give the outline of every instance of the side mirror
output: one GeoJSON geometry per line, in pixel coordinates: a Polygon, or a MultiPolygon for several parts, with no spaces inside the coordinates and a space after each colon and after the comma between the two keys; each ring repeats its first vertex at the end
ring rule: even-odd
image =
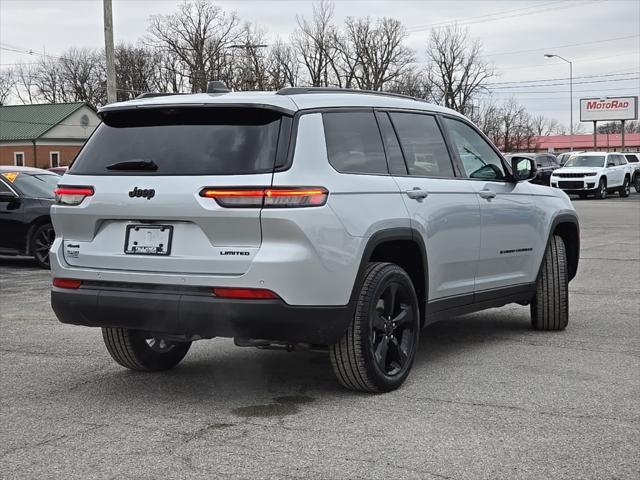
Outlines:
{"type": "Polygon", "coordinates": [[[20,198],[11,192],[0,192],[0,202],[11,202],[15,201],[19,199],[20,198]]]}
{"type": "Polygon", "coordinates": [[[615,166],[615,163],[611,162],[608,162],[607,164],[607,168],[610,168],[615,166]]]}
{"type": "Polygon", "coordinates": [[[537,173],[537,169],[535,163],[532,159],[521,157],[513,157],[511,160],[511,165],[514,179],[517,181],[524,181],[529,180],[535,178],[537,173]]]}

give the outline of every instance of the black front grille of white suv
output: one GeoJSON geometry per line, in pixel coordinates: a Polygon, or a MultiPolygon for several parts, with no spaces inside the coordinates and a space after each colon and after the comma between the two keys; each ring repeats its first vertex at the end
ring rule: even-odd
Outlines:
{"type": "Polygon", "coordinates": [[[582,178],[586,175],[583,173],[556,173],[555,175],[562,178],[582,178]]]}

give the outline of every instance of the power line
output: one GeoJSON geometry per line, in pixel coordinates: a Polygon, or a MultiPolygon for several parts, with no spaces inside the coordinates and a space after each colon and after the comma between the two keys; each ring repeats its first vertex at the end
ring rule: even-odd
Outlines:
{"type": "MultiPolygon", "coordinates": [[[[531,80],[514,81],[504,82],[493,82],[485,85],[502,85],[513,84],[532,83],[552,81],[570,80],[570,77],[565,77],[561,78],[554,78],[531,80]]],[[[625,75],[640,74],[640,71],[634,71],[632,72],[622,72],[603,74],[599,74],[579,76],[574,76],[573,79],[591,78],[595,78],[617,76],[625,75]]]]}
{"type": "Polygon", "coordinates": [[[585,42],[570,44],[561,45],[532,49],[515,51],[501,52],[489,54],[485,54],[484,57],[495,56],[499,56],[535,52],[570,47],[597,44],[622,40],[640,37],[640,35],[636,34],[635,35],[631,35],[598,40],[596,41],[585,42]]]}
{"type": "MultiPolygon", "coordinates": [[[[504,90],[516,88],[544,88],[552,86],[558,86],[569,85],[571,82],[561,82],[557,83],[552,83],[541,85],[520,85],[499,87],[493,89],[489,87],[486,89],[491,90],[504,90]]],[[[629,78],[610,79],[602,80],[594,80],[578,82],[573,82],[573,85],[614,82],[636,80],[640,79],[640,76],[636,76],[629,78]]]]}
{"type": "MultiPolygon", "coordinates": [[[[415,31],[448,25],[456,23],[460,24],[479,19],[501,15],[529,10],[533,8],[538,8],[554,4],[563,3],[560,1],[553,1],[546,3],[527,7],[503,11],[499,11],[488,14],[477,16],[463,18],[456,21],[446,21],[420,25],[416,25],[408,28],[409,32],[415,31]]],[[[486,21],[491,21],[494,19],[490,19],[486,21]]],[[[535,11],[530,13],[536,13],[535,11]]]]}
{"type": "MultiPolygon", "coordinates": [[[[561,5],[545,8],[540,8],[536,10],[528,12],[520,12],[514,11],[509,14],[505,14],[509,11],[502,12],[504,14],[496,16],[494,13],[494,18],[480,19],[473,21],[444,22],[430,26],[418,27],[413,27],[408,30],[411,34],[430,29],[436,29],[454,25],[463,26],[473,25],[506,19],[531,15],[564,9],[571,8],[588,4],[596,4],[604,0],[596,0],[591,1],[572,4],[561,5]]],[[[550,4],[541,4],[545,6],[550,4]]],[[[526,8],[534,8],[534,6],[526,8]]],[[[535,6],[540,7],[541,5],[535,6]]]]}

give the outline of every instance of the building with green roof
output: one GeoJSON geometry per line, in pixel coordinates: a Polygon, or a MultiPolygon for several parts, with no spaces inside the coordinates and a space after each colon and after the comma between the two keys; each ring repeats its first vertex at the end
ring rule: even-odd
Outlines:
{"type": "Polygon", "coordinates": [[[69,103],[0,106],[0,165],[21,165],[45,168],[68,165],[100,122],[95,110],[84,102],[69,103]]]}

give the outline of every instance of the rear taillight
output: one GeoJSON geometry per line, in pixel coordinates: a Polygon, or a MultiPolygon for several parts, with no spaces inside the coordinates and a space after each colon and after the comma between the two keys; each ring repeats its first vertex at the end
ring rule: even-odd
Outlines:
{"type": "Polygon", "coordinates": [[[79,205],[85,198],[94,195],[94,188],[90,186],[58,186],[54,191],[56,202],[58,204],[72,206],[79,205]]]}
{"type": "Polygon", "coordinates": [[[212,289],[212,292],[216,297],[234,299],[278,299],[279,297],[272,291],[265,289],[242,288],[218,287],[212,289]]]}
{"type": "Polygon", "coordinates": [[[82,284],[81,280],[64,278],[53,278],[53,286],[60,288],[71,289],[78,289],[82,284]]]}
{"type": "Polygon", "coordinates": [[[322,187],[299,187],[239,188],[220,188],[206,187],[199,193],[202,197],[215,199],[220,206],[230,208],[288,208],[321,206],[326,203],[329,191],[322,187]]]}

